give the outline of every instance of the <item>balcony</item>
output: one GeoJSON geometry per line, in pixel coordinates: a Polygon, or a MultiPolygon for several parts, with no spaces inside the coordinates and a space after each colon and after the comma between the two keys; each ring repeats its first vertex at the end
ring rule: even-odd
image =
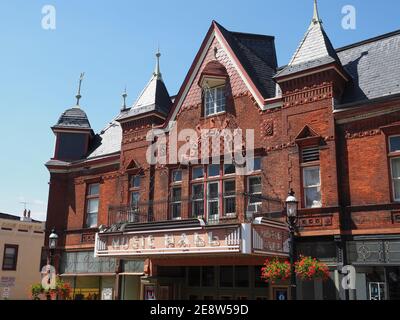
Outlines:
{"type": "Polygon", "coordinates": [[[133,205],[113,206],[109,206],[108,222],[108,226],[127,223],[136,224],[141,224],[154,222],[173,221],[178,221],[192,219],[202,219],[206,224],[210,225],[253,221],[256,217],[261,217],[278,219],[282,218],[282,214],[284,206],[281,200],[259,195],[251,195],[243,193],[231,194],[220,194],[216,197],[211,197],[207,200],[201,197],[196,199],[178,199],[144,202],[140,202],[133,205]]]}

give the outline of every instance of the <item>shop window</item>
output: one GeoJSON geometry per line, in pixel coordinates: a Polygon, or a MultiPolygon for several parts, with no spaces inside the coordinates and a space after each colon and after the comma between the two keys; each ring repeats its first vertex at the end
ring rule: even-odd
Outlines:
{"type": "Polygon", "coordinates": [[[262,266],[255,266],[254,269],[254,284],[255,288],[267,288],[268,286],[268,282],[267,282],[261,277],[262,275],[262,271],[261,273],[262,266]]]}
{"type": "Polygon", "coordinates": [[[97,227],[98,223],[98,219],[99,199],[99,192],[100,184],[96,183],[97,184],[92,184],[88,185],[87,191],[86,202],[86,227],[88,228],[92,228],[97,227]]]}
{"type": "Polygon", "coordinates": [[[400,201],[400,136],[391,136],[393,137],[389,137],[389,155],[391,171],[391,180],[393,196],[394,201],[400,201]]]}
{"type": "Polygon", "coordinates": [[[18,245],[14,245],[6,244],[4,246],[3,260],[2,269],[4,271],[16,271],[17,269],[18,248],[18,245]]]}
{"type": "Polygon", "coordinates": [[[319,165],[314,167],[307,167],[303,168],[303,187],[305,202],[305,208],[318,208],[322,207],[321,198],[321,190],[320,173],[320,169],[319,165]]]}
{"type": "Polygon", "coordinates": [[[226,85],[212,88],[204,88],[204,100],[205,114],[206,118],[208,116],[215,115],[220,113],[225,112],[226,103],[225,90],[225,86],[226,85]]]}
{"type": "Polygon", "coordinates": [[[220,284],[219,282],[220,287],[233,287],[234,281],[234,267],[232,266],[221,266],[220,269],[220,284]]]}
{"type": "Polygon", "coordinates": [[[235,269],[235,287],[240,287],[244,288],[245,287],[249,287],[249,268],[246,266],[236,266],[235,269]]]}
{"type": "Polygon", "coordinates": [[[207,267],[203,266],[202,269],[202,287],[214,287],[215,285],[215,270],[214,266],[207,267]]]}
{"type": "Polygon", "coordinates": [[[191,287],[200,287],[201,271],[201,267],[189,267],[188,270],[188,286],[191,287]]]}

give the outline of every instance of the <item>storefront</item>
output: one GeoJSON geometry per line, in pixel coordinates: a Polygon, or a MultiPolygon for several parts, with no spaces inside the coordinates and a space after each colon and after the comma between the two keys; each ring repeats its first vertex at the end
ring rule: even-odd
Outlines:
{"type": "Polygon", "coordinates": [[[117,299],[126,300],[135,300],[139,299],[140,287],[140,278],[143,274],[144,263],[142,260],[128,261],[119,261],[118,265],[116,258],[95,258],[93,250],[83,252],[65,252],[60,263],[61,276],[63,280],[70,283],[72,290],[72,300],[113,300],[117,299]]]}
{"type": "Polygon", "coordinates": [[[147,274],[140,279],[140,298],[146,300],[238,300],[288,299],[288,283],[270,286],[263,282],[261,278],[261,267],[267,257],[287,257],[288,247],[288,232],[286,226],[279,222],[260,219],[251,223],[207,226],[201,221],[196,219],[192,221],[158,223],[153,225],[149,223],[145,228],[141,226],[129,225],[125,226],[123,231],[104,231],[96,235],[96,257],[109,257],[124,259],[148,259],[150,265],[147,274]]]}
{"type": "Polygon", "coordinates": [[[400,239],[396,236],[385,235],[387,236],[361,236],[355,237],[347,243],[347,252],[350,264],[355,266],[357,274],[356,277],[356,294],[357,300],[400,300],[400,239]]]}

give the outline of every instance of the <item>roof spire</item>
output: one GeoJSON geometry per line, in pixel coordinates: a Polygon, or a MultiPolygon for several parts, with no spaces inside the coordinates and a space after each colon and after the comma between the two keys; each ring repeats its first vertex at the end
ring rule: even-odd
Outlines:
{"type": "Polygon", "coordinates": [[[162,80],[162,75],[160,71],[160,59],[161,55],[159,47],[156,54],[156,67],[154,72],[154,76],[158,79],[156,80],[162,80]]]}
{"type": "Polygon", "coordinates": [[[126,99],[128,95],[127,93],[127,89],[125,85],[125,89],[123,95],[122,93],[123,101],[123,105],[121,111],[125,111],[127,110],[126,99]]]}
{"type": "Polygon", "coordinates": [[[319,17],[318,7],[317,0],[314,0],[314,10],[312,22],[313,24],[322,23],[322,21],[319,17]]]}
{"type": "Polygon", "coordinates": [[[79,83],[78,92],[76,96],[77,101],[76,106],[77,107],[79,108],[80,107],[79,104],[81,97],[82,99],[81,92],[81,87],[82,83],[85,73],[81,73],[79,83]]]}

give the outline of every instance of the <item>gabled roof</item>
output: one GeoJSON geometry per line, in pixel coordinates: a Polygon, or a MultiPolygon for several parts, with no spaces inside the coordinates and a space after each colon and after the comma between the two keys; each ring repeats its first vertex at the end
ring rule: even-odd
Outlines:
{"type": "Polygon", "coordinates": [[[129,118],[135,116],[146,113],[153,112],[157,112],[163,115],[167,116],[171,108],[172,104],[171,98],[165,85],[162,78],[159,65],[159,58],[161,54],[157,52],[157,61],[156,68],[150,80],[146,86],[143,90],[134,104],[126,114],[121,119],[129,118]]]}
{"type": "Polygon", "coordinates": [[[314,14],[310,25],[306,33],[288,65],[275,76],[280,77],[285,76],[335,62],[341,65],[340,60],[332,44],[323,27],[323,25],[318,13],[317,2],[314,0],[314,14]]]}
{"type": "Polygon", "coordinates": [[[251,79],[254,84],[262,95],[264,99],[273,98],[276,94],[276,86],[273,77],[275,75],[277,66],[277,61],[274,41],[274,37],[270,36],[244,33],[234,32],[229,31],[215,21],[214,23],[221,33],[236,56],[242,66],[251,79]]]}

